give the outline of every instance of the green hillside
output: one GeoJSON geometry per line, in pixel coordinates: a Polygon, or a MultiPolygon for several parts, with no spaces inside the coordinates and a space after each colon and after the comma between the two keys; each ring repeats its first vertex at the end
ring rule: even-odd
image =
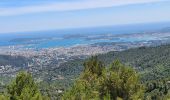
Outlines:
{"type": "MultiPolygon", "coordinates": [[[[101,61],[102,65],[106,68],[104,70],[110,72],[109,68],[111,64],[115,61],[119,60],[122,64],[123,66],[128,67],[128,66],[134,69],[137,73],[139,77],[139,83],[143,85],[145,89],[143,89],[144,93],[143,97],[147,100],[167,100],[164,98],[168,98],[170,93],[169,92],[169,85],[170,65],[170,44],[166,44],[168,45],[164,45],[153,47],[143,47],[131,49],[123,51],[113,51],[105,54],[101,54],[96,56],[98,61],[101,61]],[[146,99],[147,98],[151,98],[150,99],[146,99]]],[[[45,76],[44,80],[39,83],[38,84],[38,88],[39,87],[42,94],[47,95],[54,99],[62,97],[62,94],[60,94],[56,91],[57,89],[66,90],[72,87],[71,91],[76,92],[77,89],[75,89],[73,83],[76,82],[77,78],[79,78],[79,80],[84,82],[84,77],[82,81],[82,75],[88,75],[85,65],[83,68],[84,63],[87,59],[74,59],[60,65],[60,67],[50,69],[51,67],[44,69],[41,72],[43,73],[36,73],[38,74],[33,73],[33,77],[36,79],[43,76],[40,74],[46,73],[50,73],[46,76],[45,76]],[[59,74],[62,78],[63,79],[51,80],[51,79],[59,74]]],[[[95,88],[96,89],[101,89],[100,84],[97,82],[101,80],[99,79],[105,77],[107,81],[107,72],[102,77],[98,78],[93,77],[95,81],[92,81],[87,84],[91,86],[91,82],[98,87],[92,88],[95,90],[86,91],[87,93],[90,92],[96,92],[95,88]]],[[[18,59],[19,60],[25,60],[22,62],[27,62],[27,59],[22,59],[17,57],[13,57],[11,58],[8,56],[7,58],[3,56],[3,60],[0,60],[0,61],[11,62],[13,65],[18,64],[22,65],[22,63],[16,63],[18,59]],[[12,63],[11,60],[12,59],[14,59],[12,63]]],[[[75,87],[77,88],[85,95],[84,90],[80,90],[83,88],[87,86],[85,85],[86,86],[75,87]]],[[[69,95],[76,96],[73,94],[69,94],[73,92],[69,92],[64,96],[69,99],[69,95]]],[[[104,84],[111,84],[103,80],[104,84]]],[[[76,83],[75,85],[78,86],[82,84],[76,83]]],[[[113,79],[115,78],[110,78],[114,81],[117,81],[113,79]]],[[[107,96],[107,90],[106,92],[105,96],[107,96]]],[[[122,75],[118,75],[119,78],[122,75]]],[[[91,68],[96,67],[95,65],[91,68]]],[[[117,72],[113,70],[114,73],[117,72]]],[[[93,70],[97,70],[99,69],[95,69],[93,70]]],[[[96,91],[99,92],[100,94],[100,91],[96,91]]],[[[86,78],[85,81],[87,81],[86,78]]],[[[2,88],[1,91],[3,91],[2,88]]]]}
{"type": "Polygon", "coordinates": [[[142,47],[133,49],[125,50],[127,51],[117,52],[110,52],[106,54],[102,54],[97,57],[106,64],[110,64],[108,63],[111,62],[116,59],[120,60],[123,64],[130,66],[134,66],[132,67],[142,74],[141,78],[146,81],[148,80],[152,80],[164,78],[168,78],[170,74],[170,45],[161,45],[163,46],[151,47],[142,47]]]}
{"type": "MultiPolygon", "coordinates": [[[[170,74],[170,44],[166,45],[164,45],[153,47],[143,47],[131,49],[123,51],[114,51],[104,54],[97,55],[98,59],[104,63],[106,65],[108,65],[115,60],[118,60],[127,66],[133,66],[134,69],[141,74],[142,75],[140,75],[143,81],[159,79],[164,78],[168,78],[170,74]]],[[[84,60],[76,59],[77,60],[72,60],[63,64],[58,68],[53,71],[57,72],[61,72],[62,74],[63,75],[67,77],[68,76],[78,76],[83,69],[83,64],[84,60]]]]}

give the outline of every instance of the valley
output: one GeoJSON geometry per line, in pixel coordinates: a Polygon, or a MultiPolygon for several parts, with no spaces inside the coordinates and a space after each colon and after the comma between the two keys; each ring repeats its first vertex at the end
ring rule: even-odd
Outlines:
{"type": "MultiPolygon", "coordinates": [[[[103,62],[107,65],[111,62],[117,59],[121,61],[124,64],[128,66],[133,66],[133,68],[140,73],[141,79],[144,83],[150,80],[154,80],[163,78],[167,78],[169,74],[169,63],[164,63],[164,60],[168,62],[169,56],[169,51],[170,46],[168,45],[170,41],[169,35],[169,31],[167,32],[148,33],[116,35],[112,36],[111,35],[101,36],[92,37],[87,39],[89,41],[105,39],[125,38],[132,41],[103,42],[99,42],[91,44],[77,45],[66,47],[40,48],[42,49],[28,48],[21,48],[18,45],[14,46],[6,46],[0,47],[0,74],[1,92],[3,89],[4,85],[8,84],[11,80],[15,78],[17,73],[24,70],[32,74],[42,91],[42,92],[46,94],[46,88],[55,87],[49,91],[53,94],[61,94],[55,91],[59,89],[63,91],[72,85],[73,83],[83,70],[83,62],[87,59],[92,56],[97,56],[99,60],[103,62]],[[155,74],[154,70],[159,70],[157,74],[155,74]],[[137,38],[137,41],[133,40],[137,38]],[[129,39],[132,38],[134,39],[129,39]]],[[[66,38],[74,38],[76,36],[70,36],[66,38]]],[[[83,38],[80,35],[76,38],[83,38]]]]}

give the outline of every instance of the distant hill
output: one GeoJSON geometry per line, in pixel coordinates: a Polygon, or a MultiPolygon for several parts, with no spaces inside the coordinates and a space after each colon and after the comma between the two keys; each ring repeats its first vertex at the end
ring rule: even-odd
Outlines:
{"type": "Polygon", "coordinates": [[[0,55],[0,66],[10,65],[14,67],[24,67],[29,63],[27,62],[31,62],[31,59],[26,58],[21,56],[16,56],[4,55],[0,55]]]}

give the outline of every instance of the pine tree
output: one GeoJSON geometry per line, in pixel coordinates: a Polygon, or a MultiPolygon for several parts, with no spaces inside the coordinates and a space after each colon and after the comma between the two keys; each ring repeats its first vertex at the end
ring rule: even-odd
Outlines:
{"type": "Polygon", "coordinates": [[[110,66],[110,68],[106,67],[104,67],[102,62],[98,61],[99,60],[95,57],[92,57],[84,63],[84,70],[82,74],[81,74],[79,78],[70,90],[66,91],[66,93],[64,94],[62,99],[65,100],[110,100],[138,100],[142,99],[143,93],[143,88],[141,84],[139,82],[139,78],[136,72],[131,68],[125,66],[119,63],[119,61],[117,61],[113,62],[110,66]]]}
{"type": "Polygon", "coordinates": [[[109,94],[111,100],[117,100],[117,98],[122,98],[124,100],[137,100],[142,98],[143,94],[143,87],[139,82],[139,78],[136,72],[131,68],[123,65],[118,61],[117,60],[111,64],[109,69],[108,70],[105,74],[106,78],[105,76],[104,82],[103,80],[101,87],[102,86],[100,91],[102,91],[101,94],[102,92],[101,98],[108,94],[109,94]]]}
{"type": "Polygon", "coordinates": [[[10,99],[11,100],[43,100],[43,98],[39,90],[38,89],[38,88],[31,75],[31,74],[24,72],[20,72],[17,76],[15,80],[8,86],[7,91],[9,95],[10,99]]]}

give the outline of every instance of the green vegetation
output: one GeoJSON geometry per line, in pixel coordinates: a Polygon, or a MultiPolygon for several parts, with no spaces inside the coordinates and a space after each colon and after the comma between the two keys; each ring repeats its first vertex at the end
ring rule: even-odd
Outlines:
{"type": "MultiPolygon", "coordinates": [[[[118,100],[134,100],[138,99],[145,100],[168,100],[170,97],[170,45],[163,45],[155,47],[143,47],[131,49],[119,52],[115,52],[115,51],[104,54],[97,55],[97,58],[94,57],[86,60],[80,59],[74,59],[62,64],[56,68],[50,70],[51,66],[42,70],[42,73],[48,73],[48,75],[44,74],[46,80],[34,82],[30,73],[25,75],[32,78],[18,78],[22,80],[28,79],[33,81],[34,85],[24,85],[23,89],[18,85],[17,78],[7,87],[1,83],[1,93],[0,100],[7,100],[11,98],[16,98],[11,100],[18,100],[18,98],[24,99],[22,97],[22,95],[27,95],[29,99],[30,95],[36,98],[43,98],[37,100],[42,100],[46,96],[53,100],[60,100],[61,98],[64,100],[101,100],[116,100],[118,97],[118,100]],[[34,95],[26,92],[27,91],[31,91],[35,90],[37,91],[34,95]],[[61,75],[61,79],[51,80],[54,78],[59,76],[57,75],[61,75]],[[20,93],[16,92],[18,87],[24,92],[20,93]],[[57,90],[61,90],[65,91],[64,94],[57,91],[57,90]],[[117,60],[118,59],[122,64],[120,64],[117,60]],[[2,91],[5,87],[6,91],[2,91]],[[27,87],[32,88],[31,90],[27,87]],[[12,90],[14,92],[9,92],[12,90]]],[[[44,77],[40,74],[33,73],[33,78],[44,77]]],[[[8,80],[3,76],[1,76],[1,80],[8,80]]],[[[17,77],[25,76],[20,73],[17,77]]]]}
{"type": "Polygon", "coordinates": [[[32,62],[32,60],[21,56],[16,56],[4,55],[0,55],[0,63],[1,67],[3,65],[12,65],[14,67],[24,67],[30,62],[32,62]]]}
{"type": "Polygon", "coordinates": [[[148,83],[144,85],[146,85],[145,95],[145,99],[150,100],[169,100],[170,98],[170,89],[169,91],[170,86],[169,82],[167,80],[161,79],[163,80],[157,80],[146,82],[148,83]]]}
{"type": "Polygon", "coordinates": [[[128,67],[125,66],[119,63],[119,61],[116,61],[111,64],[109,68],[103,66],[102,62],[98,61],[95,57],[93,57],[84,63],[84,70],[80,77],[76,82],[71,89],[66,92],[63,97],[63,100],[117,100],[118,98],[124,100],[139,100],[143,98],[143,86],[140,84],[138,75],[136,73],[132,68],[128,67]]]}
{"type": "MultiPolygon", "coordinates": [[[[150,47],[143,47],[131,49],[119,52],[116,52],[114,51],[104,54],[97,55],[97,58],[104,63],[103,64],[103,65],[108,66],[112,63],[111,62],[116,60],[117,58],[123,65],[128,66],[132,66],[132,68],[136,70],[136,71],[140,77],[140,82],[145,86],[144,97],[147,100],[167,100],[168,96],[169,96],[170,78],[170,45],[160,45],[162,46],[150,47]]],[[[83,61],[81,59],[78,64],[78,60],[77,59],[75,65],[74,62],[75,61],[67,62],[67,67],[68,68],[63,71],[69,73],[69,70],[72,70],[78,68],[80,69],[82,67],[79,66],[83,65],[83,61]],[[75,66],[69,66],[69,62],[70,64],[75,66]]],[[[76,77],[81,71],[81,69],[78,73],[78,70],[77,73],[73,73],[76,77]]]]}
{"type": "Polygon", "coordinates": [[[49,98],[45,96],[42,96],[42,95],[39,90],[31,75],[31,74],[24,72],[20,72],[17,76],[15,80],[12,83],[7,86],[7,92],[3,94],[0,96],[0,100],[49,100],[49,98]]]}
{"type": "MultiPolygon", "coordinates": [[[[117,59],[123,64],[126,66],[130,66],[137,71],[140,77],[140,80],[144,83],[145,83],[152,80],[156,80],[160,79],[160,80],[164,79],[168,79],[170,74],[170,45],[160,45],[162,46],[150,47],[143,47],[131,49],[123,51],[114,51],[104,54],[97,55],[97,58],[104,63],[104,65],[108,66],[112,63],[111,62],[116,60],[117,59]]],[[[64,78],[63,82],[64,83],[60,82],[66,86],[66,88],[70,87],[73,82],[74,79],[78,77],[83,70],[83,64],[85,60],[79,59],[74,59],[76,60],[71,60],[67,62],[60,65],[60,67],[53,69],[49,72],[47,73],[52,73],[52,76],[62,75],[64,78]],[[68,83],[66,85],[66,82],[70,82],[68,83]]],[[[62,81],[60,80],[55,80],[57,81],[62,81]]]]}
{"type": "Polygon", "coordinates": [[[57,89],[54,85],[47,84],[49,83],[43,84],[40,85],[46,87],[46,88],[47,89],[39,91],[38,86],[34,81],[34,80],[31,75],[31,74],[24,72],[20,72],[17,76],[15,80],[6,87],[7,91],[4,91],[0,96],[0,100],[51,100],[49,99],[56,100],[109,100],[167,100],[170,96],[170,92],[169,87],[170,83],[167,78],[156,80],[146,81],[142,81],[138,74],[133,68],[120,63],[117,59],[112,63],[111,64],[106,66],[106,65],[97,59],[97,57],[93,57],[89,59],[82,65],[84,65],[84,69],[83,71],[80,75],[78,80],[76,80],[73,86],[65,91],[64,94],[62,93],[55,94],[54,88],[57,89]]]}
{"type": "Polygon", "coordinates": [[[63,95],[63,100],[114,100],[118,100],[116,99],[123,100],[166,100],[170,99],[170,93],[169,86],[170,88],[170,83],[167,78],[160,79],[148,81],[142,81],[142,78],[140,78],[136,71],[133,70],[132,67],[129,67],[122,64],[120,64],[120,62],[116,60],[112,63],[109,66],[105,67],[102,62],[98,61],[97,59],[93,57],[86,62],[84,64],[84,70],[77,81],[75,83],[72,87],[72,88],[65,92],[64,97],[63,95]]]}
{"type": "Polygon", "coordinates": [[[140,74],[141,78],[142,81],[145,82],[153,80],[161,79],[165,78],[169,78],[170,72],[170,45],[160,45],[162,46],[150,47],[143,47],[132,49],[127,50],[119,52],[110,52],[106,54],[102,54],[98,56],[99,60],[103,61],[106,64],[111,64],[109,63],[115,60],[115,59],[119,59],[124,65],[131,66],[140,74]]]}

